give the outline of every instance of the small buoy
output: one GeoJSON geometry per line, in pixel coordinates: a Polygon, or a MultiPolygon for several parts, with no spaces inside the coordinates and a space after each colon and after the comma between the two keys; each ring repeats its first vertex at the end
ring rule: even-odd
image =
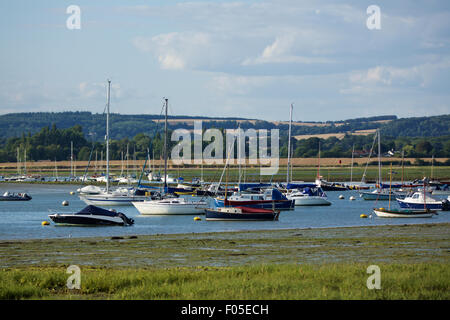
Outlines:
{"type": "Polygon", "coordinates": [[[72,191],[71,190],[70,195],[74,195],[75,193],[76,192],[72,191]]]}
{"type": "Polygon", "coordinates": [[[363,214],[362,215],[361,213],[360,218],[367,218],[367,215],[363,214]]]}
{"type": "Polygon", "coordinates": [[[348,199],[352,201],[356,199],[354,198],[356,197],[352,196],[348,199]]]}
{"type": "Polygon", "coordinates": [[[48,225],[49,225],[51,224],[47,221],[42,221],[41,225],[43,226],[48,225]]]}
{"type": "Polygon", "coordinates": [[[201,218],[197,216],[198,217],[194,217],[194,221],[200,221],[201,219],[201,218]]]}
{"type": "Polygon", "coordinates": [[[344,196],[343,195],[339,195],[339,199],[344,199],[344,196]]]}
{"type": "Polygon", "coordinates": [[[69,204],[70,203],[66,200],[65,199],[62,203],[63,206],[68,206],[69,204]]]}

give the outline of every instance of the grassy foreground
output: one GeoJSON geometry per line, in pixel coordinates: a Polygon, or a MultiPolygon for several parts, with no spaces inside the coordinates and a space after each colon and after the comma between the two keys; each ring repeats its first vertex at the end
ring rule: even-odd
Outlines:
{"type": "Polygon", "coordinates": [[[259,265],[215,268],[211,267],[157,269],[149,268],[131,268],[117,269],[86,267],[81,269],[81,286],[79,290],[66,288],[67,275],[64,268],[49,267],[1,270],[0,275],[0,299],[179,299],[197,300],[206,299],[360,299],[450,299],[449,286],[450,271],[447,264],[442,263],[400,264],[379,264],[381,272],[381,289],[369,290],[366,283],[369,276],[366,264],[340,263],[342,264],[306,265],[259,265]]]}
{"type": "Polygon", "coordinates": [[[55,239],[0,241],[0,299],[230,299],[450,299],[450,223],[436,224],[310,229],[266,230],[259,231],[138,236],[101,238],[55,239]],[[68,289],[66,284],[70,276],[67,272],[68,265],[76,265],[80,267],[81,283],[80,289],[68,289]],[[368,290],[366,281],[373,275],[366,270],[370,265],[377,265],[380,269],[381,289],[368,290]]]}

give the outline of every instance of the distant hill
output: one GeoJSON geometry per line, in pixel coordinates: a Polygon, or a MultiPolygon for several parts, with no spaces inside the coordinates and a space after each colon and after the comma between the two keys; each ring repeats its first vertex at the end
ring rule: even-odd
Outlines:
{"type": "MultiPolygon", "coordinates": [[[[450,115],[445,115],[429,117],[409,118],[398,118],[394,114],[374,117],[350,119],[338,121],[316,122],[294,122],[292,129],[292,135],[307,135],[349,133],[381,128],[383,135],[393,137],[434,137],[450,135],[450,115]]],[[[87,112],[38,112],[34,113],[13,113],[0,115],[0,144],[10,137],[19,137],[23,134],[39,132],[43,127],[51,127],[54,123],[57,128],[64,129],[78,125],[82,127],[86,139],[100,141],[104,140],[106,115],[87,112]]],[[[169,129],[181,128],[192,129],[194,120],[202,120],[204,129],[213,127],[218,128],[237,128],[239,124],[243,129],[253,128],[258,129],[280,129],[282,136],[287,135],[288,121],[268,121],[253,119],[237,118],[222,118],[179,116],[169,116],[169,129]]],[[[162,115],[134,115],[110,114],[111,139],[132,138],[141,132],[152,137],[157,131],[161,132],[165,123],[162,115]]]]}

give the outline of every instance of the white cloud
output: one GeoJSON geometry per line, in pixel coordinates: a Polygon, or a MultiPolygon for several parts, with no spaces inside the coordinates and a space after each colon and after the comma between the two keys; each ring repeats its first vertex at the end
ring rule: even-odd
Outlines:
{"type": "Polygon", "coordinates": [[[200,32],[170,32],[172,33],[161,34],[151,37],[136,37],[131,41],[135,47],[142,51],[151,53],[158,61],[162,69],[168,69],[179,70],[187,68],[187,67],[194,68],[201,64],[202,60],[210,49],[210,37],[208,34],[200,32]]]}

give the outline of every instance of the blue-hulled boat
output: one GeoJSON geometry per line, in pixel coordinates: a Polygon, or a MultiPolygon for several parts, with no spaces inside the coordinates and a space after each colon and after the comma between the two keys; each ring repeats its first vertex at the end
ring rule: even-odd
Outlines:
{"type": "Polygon", "coordinates": [[[415,210],[415,209],[420,210],[428,209],[433,210],[443,210],[443,201],[441,200],[435,199],[428,195],[421,192],[414,192],[413,195],[405,197],[404,199],[398,199],[397,197],[397,201],[401,208],[415,210]]]}

